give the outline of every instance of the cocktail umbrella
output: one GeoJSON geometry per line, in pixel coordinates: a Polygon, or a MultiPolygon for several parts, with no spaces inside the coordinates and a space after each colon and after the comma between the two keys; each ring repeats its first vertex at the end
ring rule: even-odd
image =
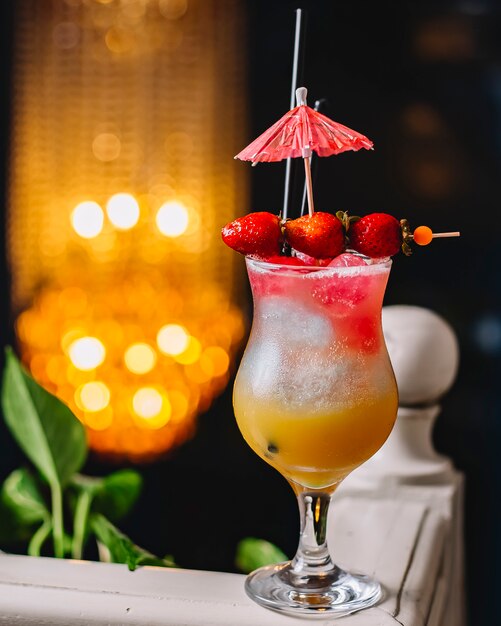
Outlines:
{"type": "Polygon", "coordinates": [[[280,161],[289,157],[296,158],[301,157],[304,161],[306,179],[309,215],[313,215],[314,209],[310,162],[312,151],[321,157],[335,155],[349,150],[372,149],[373,143],[365,136],[331,119],[309,107],[306,103],[307,89],[302,87],[296,90],[297,106],[291,110],[238,154],[234,157],[241,160],[251,161],[254,165],[260,162],[271,162],[280,161]]]}

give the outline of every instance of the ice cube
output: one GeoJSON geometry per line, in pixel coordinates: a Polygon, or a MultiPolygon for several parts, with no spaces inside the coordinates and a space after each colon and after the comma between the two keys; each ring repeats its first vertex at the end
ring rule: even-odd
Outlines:
{"type": "Polygon", "coordinates": [[[330,267],[350,267],[367,265],[368,264],[364,258],[358,255],[350,253],[343,253],[334,258],[328,265],[330,267]]]}
{"type": "MultiPolygon", "coordinates": [[[[371,277],[367,276],[350,273],[339,272],[334,275],[328,280],[323,281],[314,288],[312,293],[315,298],[326,305],[334,305],[332,309],[333,312],[341,315],[346,313],[346,308],[353,308],[367,297],[371,284],[371,277]]],[[[365,266],[369,263],[361,256],[349,253],[343,253],[332,260],[328,267],[350,267],[365,266]]]]}
{"type": "Polygon", "coordinates": [[[279,399],[287,411],[301,415],[330,412],[343,401],[347,384],[347,377],[350,373],[350,363],[346,357],[330,357],[324,352],[304,350],[291,356],[283,363],[279,378],[276,382],[276,392],[279,399]]]}
{"type": "Polygon", "coordinates": [[[329,318],[300,304],[291,298],[276,296],[272,296],[263,299],[256,308],[257,323],[265,324],[267,326],[260,328],[260,332],[274,338],[278,343],[295,347],[300,346],[324,347],[329,345],[333,338],[333,328],[329,318]]]}

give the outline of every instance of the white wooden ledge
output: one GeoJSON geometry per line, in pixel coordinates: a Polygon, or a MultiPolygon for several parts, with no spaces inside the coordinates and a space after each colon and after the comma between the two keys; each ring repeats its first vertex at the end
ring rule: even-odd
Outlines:
{"type": "MultiPolygon", "coordinates": [[[[244,575],[148,567],[130,573],[124,565],[6,555],[0,555],[0,624],[24,626],[113,626],[122,625],[153,626],[275,626],[311,623],[311,620],[291,618],[260,607],[248,599],[244,591],[244,575]]],[[[347,489],[340,493],[331,510],[329,532],[332,555],[340,565],[374,575],[385,586],[386,596],[378,606],[342,619],[343,626],[442,626],[442,618],[450,593],[450,583],[444,578],[450,558],[447,546],[451,531],[453,488],[430,487],[421,487],[421,497],[406,497],[402,491],[383,498],[347,489]]],[[[321,624],[332,624],[332,620],[314,620],[321,624]]]]}

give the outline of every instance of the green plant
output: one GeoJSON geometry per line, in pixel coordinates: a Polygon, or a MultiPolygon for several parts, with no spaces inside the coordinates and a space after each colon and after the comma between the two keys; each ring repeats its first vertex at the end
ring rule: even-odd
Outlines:
{"type": "Polygon", "coordinates": [[[240,571],[244,573],[249,573],[258,568],[268,565],[279,563],[288,560],[287,556],[283,553],[281,549],[276,546],[272,543],[265,540],[251,537],[247,537],[238,543],[236,553],[235,564],[240,571]]]}
{"type": "Polygon", "coordinates": [[[171,557],[159,558],[136,545],[113,524],[129,512],[137,500],[142,487],[142,480],[139,473],[130,469],[118,470],[105,477],[92,477],[79,473],[85,462],[88,450],[84,427],[65,404],[38,384],[23,368],[11,348],[7,346],[1,396],[4,419],[15,440],[31,463],[33,467],[16,469],[5,480],[0,491],[0,545],[6,546],[21,542],[27,544],[28,555],[39,556],[52,538],[52,555],[61,558],[70,557],[81,559],[88,541],[93,538],[106,548],[112,562],[126,563],[131,570],[143,564],[171,567],[174,563],[171,557]]]}

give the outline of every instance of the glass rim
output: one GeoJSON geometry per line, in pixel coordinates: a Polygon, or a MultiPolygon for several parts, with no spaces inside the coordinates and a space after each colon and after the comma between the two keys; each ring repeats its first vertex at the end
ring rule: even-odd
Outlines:
{"type": "Polygon", "coordinates": [[[393,262],[391,257],[383,257],[375,259],[358,254],[354,255],[371,262],[364,265],[348,266],[327,266],[293,265],[278,263],[271,263],[267,261],[253,257],[249,255],[245,257],[246,264],[261,270],[267,271],[280,270],[294,274],[300,274],[304,275],[311,274],[316,274],[323,271],[327,274],[360,274],[371,273],[384,269],[390,269],[393,262]]]}

